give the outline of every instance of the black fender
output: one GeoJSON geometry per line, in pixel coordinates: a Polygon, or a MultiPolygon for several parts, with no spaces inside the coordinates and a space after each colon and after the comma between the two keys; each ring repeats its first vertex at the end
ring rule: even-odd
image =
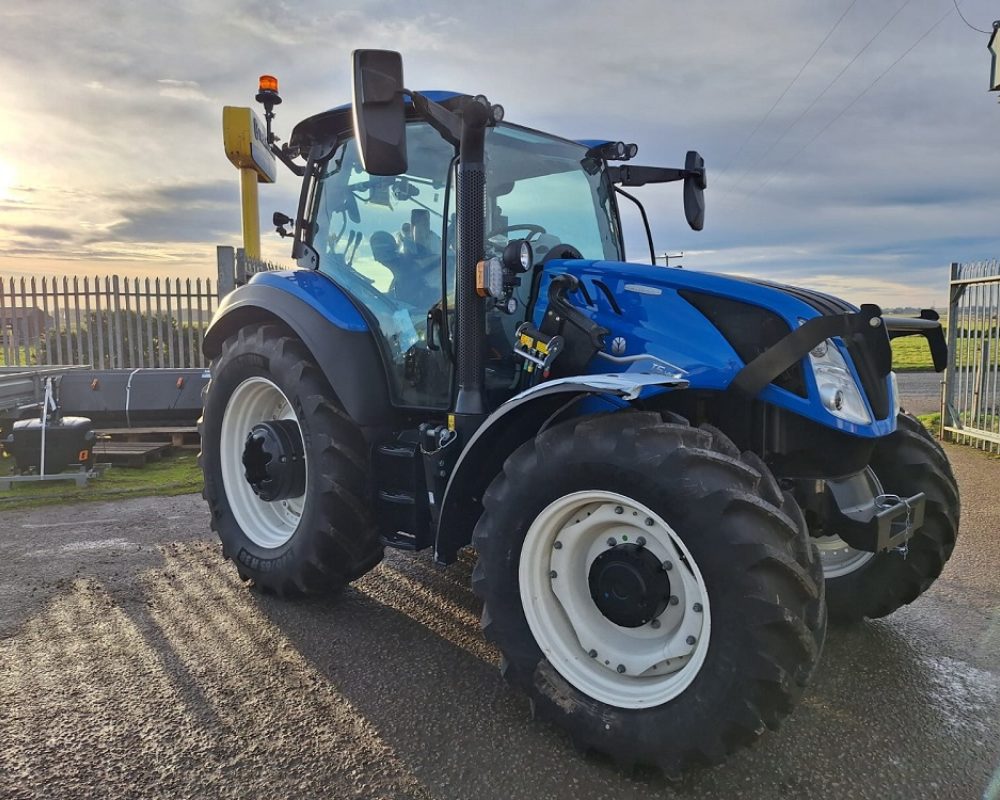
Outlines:
{"type": "Polygon", "coordinates": [[[435,560],[442,564],[454,563],[459,550],[471,542],[473,529],[482,512],[481,497],[510,454],[565,412],[570,412],[575,404],[587,397],[605,397],[611,402],[610,411],[628,407],[630,401],[637,399],[644,388],[653,386],[671,390],[684,389],[689,385],[681,373],[632,372],[573,376],[545,382],[520,393],[497,408],[476,431],[459,456],[447,484],[439,513],[435,545],[435,560]]]}
{"type": "MultiPolygon", "coordinates": [[[[340,315],[333,312],[323,313],[316,304],[270,280],[266,282],[254,282],[238,288],[225,296],[205,334],[202,347],[205,356],[211,359],[219,356],[223,342],[244,326],[262,322],[276,322],[290,329],[307,348],[334,391],[342,407],[355,423],[363,428],[382,427],[390,424],[396,415],[391,403],[383,363],[373,334],[353,307],[342,306],[340,315]],[[354,310],[357,316],[351,318],[349,328],[344,323],[351,316],[345,310],[354,310]]],[[[350,302],[345,294],[329,281],[328,286],[344,297],[344,302],[350,302]]]]}

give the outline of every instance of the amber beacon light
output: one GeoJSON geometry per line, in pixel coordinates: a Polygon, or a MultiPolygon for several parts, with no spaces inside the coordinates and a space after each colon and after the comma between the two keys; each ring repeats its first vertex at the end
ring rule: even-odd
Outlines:
{"type": "Polygon", "coordinates": [[[276,94],[278,93],[278,81],[276,77],[269,75],[261,75],[259,79],[259,92],[272,92],[276,94]]]}

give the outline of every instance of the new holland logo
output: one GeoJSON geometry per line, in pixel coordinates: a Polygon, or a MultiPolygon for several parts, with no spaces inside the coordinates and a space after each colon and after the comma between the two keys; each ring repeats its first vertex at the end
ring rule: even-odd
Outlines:
{"type": "Polygon", "coordinates": [[[626,338],[619,336],[613,339],[611,345],[611,351],[613,355],[619,356],[625,353],[627,345],[626,338]]]}

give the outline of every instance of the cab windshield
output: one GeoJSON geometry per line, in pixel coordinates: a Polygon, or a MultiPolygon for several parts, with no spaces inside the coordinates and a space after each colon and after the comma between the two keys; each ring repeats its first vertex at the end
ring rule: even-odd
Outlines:
{"type": "Polygon", "coordinates": [[[486,228],[488,245],[501,245],[512,239],[526,238],[531,242],[536,261],[541,261],[556,244],[574,247],[584,259],[621,260],[620,240],[611,204],[609,187],[601,160],[586,157],[586,149],[579,144],[511,125],[502,125],[488,131],[486,143],[487,177],[487,213],[486,228]]]}
{"type": "MultiPolygon", "coordinates": [[[[320,269],[355,290],[380,293],[423,314],[440,298],[440,269],[443,262],[449,272],[445,282],[450,295],[454,288],[456,243],[454,174],[447,208],[443,205],[452,149],[425,123],[410,123],[407,130],[409,170],[404,176],[372,177],[363,171],[354,141],[346,140],[335,152],[322,175],[313,228],[313,244],[320,257],[320,269]]],[[[509,240],[527,238],[531,243],[537,264],[557,245],[569,245],[587,259],[622,260],[621,243],[602,161],[588,158],[582,145],[505,123],[488,131],[486,145],[487,194],[485,227],[487,256],[498,254],[509,240]]]]}

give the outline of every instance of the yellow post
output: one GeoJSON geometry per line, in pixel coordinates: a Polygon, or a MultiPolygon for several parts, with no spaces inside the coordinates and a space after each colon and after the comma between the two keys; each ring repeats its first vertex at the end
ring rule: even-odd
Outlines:
{"type": "Polygon", "coordinates": [[[249,258],[257,260],[261,259],[260,242],[258,180],[258,173],[253,168],[240,168],[240,175],[243,244],[245,254],[249,258]]]}
{"type": "Polygon", "coordinates": [[[276,160],[267,141],[266,128],[250,108],[226,106],[223,110],[223,123],[224,143],[227,157],[240,171],[242,226],[245,253],[248,258],[260,259],[260,236],[258,182],[273,183],[276,177],[276,160]]]}

